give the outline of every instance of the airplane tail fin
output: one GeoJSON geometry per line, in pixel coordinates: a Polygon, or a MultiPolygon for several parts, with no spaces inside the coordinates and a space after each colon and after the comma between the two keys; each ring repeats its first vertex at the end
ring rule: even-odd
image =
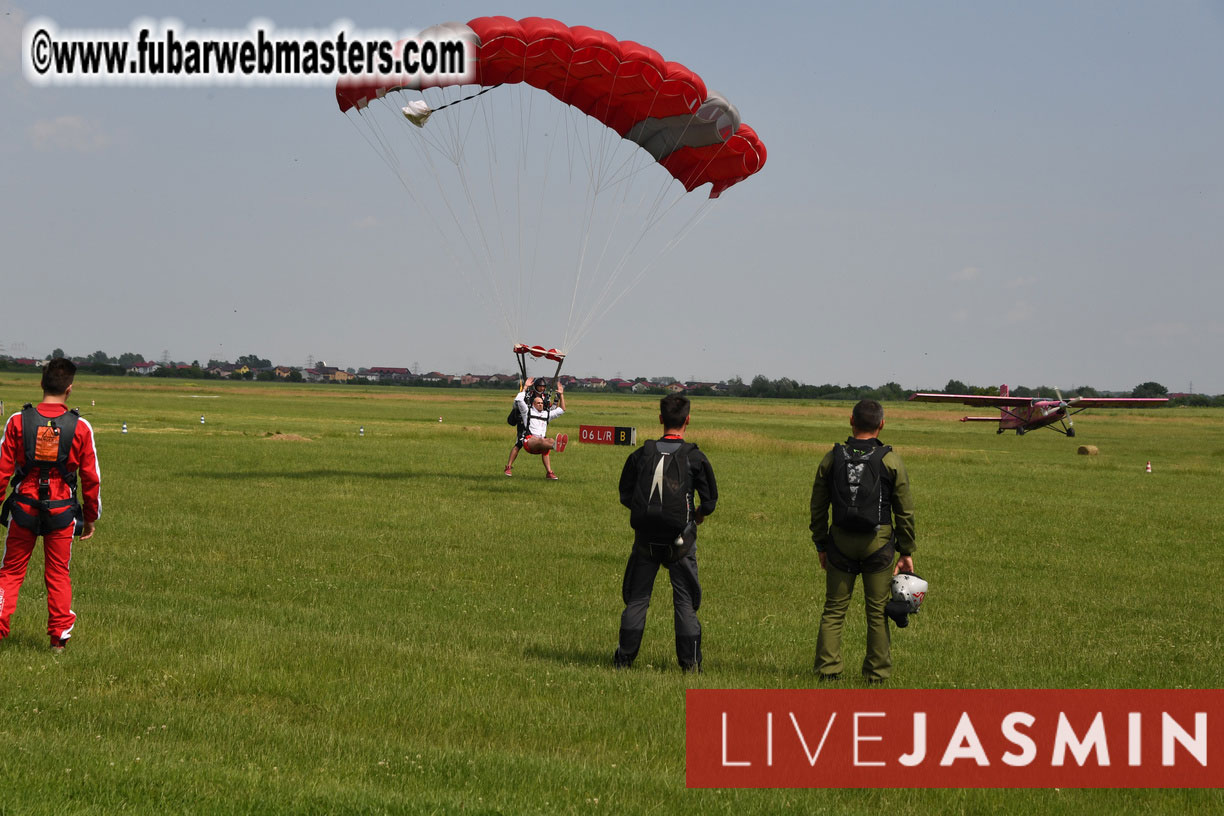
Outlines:
{"type": "MultiPolygon", "coordinates": [[[[999,424],[999,432],[1021,428],[1024,424],[1017,412],[1017,409],[1011,409],[1007,407],[1001,407],[998,420],[999,424]]],[[[1000,396],[1006,397],[1010,395],[1008,385],[1000,384],[1000,396]]]]}

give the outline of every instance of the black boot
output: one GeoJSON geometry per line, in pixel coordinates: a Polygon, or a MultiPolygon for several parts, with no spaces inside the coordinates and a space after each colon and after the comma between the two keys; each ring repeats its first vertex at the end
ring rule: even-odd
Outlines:
{"type": "Polygon", "coordinates": [[[631,667],[638,652],[645,630],[630,630],[622,628],[619,633],[619,644],[614,654],[614,668],[622,669],[631,667]]]}
{"type": "Polygon", "coordinates": [[[676,635],[676,651],[680,667],[687,672],[700,672],[702,663],[701,642],[701,635],[676,635]]]}

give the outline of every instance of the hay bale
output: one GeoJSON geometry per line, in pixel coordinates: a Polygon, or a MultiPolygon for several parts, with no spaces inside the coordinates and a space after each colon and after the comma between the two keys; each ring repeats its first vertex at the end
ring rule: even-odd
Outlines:
{"type": "Polygon", "coordinates": [[[1099,449],[1093,445],[1080,445],[1077,451],[1079,455],[1086,455],[1093,456],[1099,454],[1099,449]]]}
{"type": "Polygon", "coordinates": [[[313,441],[309,438],[298,434],[277,432],[267,434],[264,438],[269,440],[278,441],[305,442],[313,441]]]}

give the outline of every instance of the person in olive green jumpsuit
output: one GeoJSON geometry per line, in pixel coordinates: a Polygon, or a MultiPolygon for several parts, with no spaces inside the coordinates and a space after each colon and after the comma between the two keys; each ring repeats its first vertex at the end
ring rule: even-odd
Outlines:
{"type": "MultiPolygon", "coordinates": [[[[857,575],[862,575],[867,623],[867,647],[861,673],[869,684],[882,683],[891,675],[892,661],[885,607],[891,595],[891,577],[901,571],[913,571],[913,553],[916,547],[913,503],[908,475],[901,457],[893,450],[886,451],[881,461],[882,493],[889,518],[873,531],[851,531],[829,523],[829,512],[836,498],[830,482],[837,447],[825,455],[817,470],[811,497],[811,530],[821,567],[826,572],[826,596],[818,634],[815,669],[823,681],[837,679],[843,670],[842,631],[857,575]]],[[[878,437],[884,426],[883,406],[873,400],[862,400],[854,407],[851,417],[852,434],[845,443],[849,448],[864,451],[883,446],[878,437]]]]}

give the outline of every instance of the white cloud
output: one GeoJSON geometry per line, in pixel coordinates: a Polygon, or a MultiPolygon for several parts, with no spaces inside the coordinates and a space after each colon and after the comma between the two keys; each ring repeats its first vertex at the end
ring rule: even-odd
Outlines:
{"type": "Polygon", "coordinates": [[[351,225],[354,229],[363,230],[368,230],[380,228],[380,221],[376,216],[371,214],[359,219],[354,220],[351,225]]]}
{"type": "Polygon", "coordinates": [[[1192,336],[1194,332],[1191,326],[1183,322],[1155,322],[1143,326],[1137,329],[1136,334],[1141,337],[1156,340],[1180,339],[1192,336]]]}
{"type": "Polygon", "coordinates": [[[40,120],[31,125],[28,131],[32,143],[37,150],[63,150],[87,153],[102,150],[110,143],[110,139],[99,123],[82,117],[65,115],[49,120],[40,120]]]}
{"type": "Polygon", "coordinates": [[[1037,282],[1037,278],[1034,276],[1019,276],[1021,277],[1014,278],[1006,282],[1005,287],[1009,289],[1025,288],[1033,285],[1037,282]]]}
{"type": "Polygon", "coordinates": [[[1012,303],[1004,317],[1005,322],[1009,324],[1023,323],[1029,321],[1033,316],[1035,312],[1033,306],[1026,301],[1021,300],[1012,303]]]}
{"type": "Polygon", "coordinates": [[[954,282],[971,282],[977,280],[980,276],[981,272],[979,268],[975,267],[965,267],[958,272],[954,272],[949,278],[954,282]]]}

